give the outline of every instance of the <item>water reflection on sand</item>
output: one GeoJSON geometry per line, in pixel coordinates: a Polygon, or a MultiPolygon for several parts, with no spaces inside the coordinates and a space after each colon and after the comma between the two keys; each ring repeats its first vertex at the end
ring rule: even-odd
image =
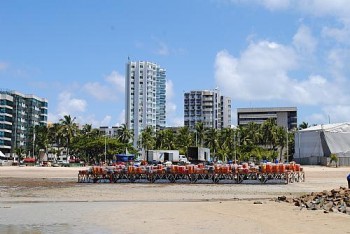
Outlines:
{"type": "MultiPolygon", "coordinates": [[[[5,215],[0,215],[0,233],[12,234],[19,233],[37,234],[42,233],[113,233],[104,227],[102,227],[95,221],[93,211],[95,208],[98,210],[106,205],[106,210],[108,205],[104,203],[94,204],[96,203],[83,203],[61,202],[57,203],[53,202],[33,203],[23,203],[0,203],[0,213],[5,215]],[[99,207],[93,207],[98,205],[99,207]]],[[[100,216],[99,211],[95,215],[100,216]]]]}

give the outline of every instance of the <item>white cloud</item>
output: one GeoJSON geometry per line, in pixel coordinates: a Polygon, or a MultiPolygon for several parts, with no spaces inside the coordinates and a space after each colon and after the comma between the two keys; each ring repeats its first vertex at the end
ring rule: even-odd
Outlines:
{"type": "Polygon", "coordinates": [[[103,85],[98,82],[88,82],[90,83],[86,83],[82,88],[92,96],[99,100],[115,100],[116,98],[115,92],[107,86],[103,85]]]}
{"type": "Polygon", "coordinates": [[[174,117],[171,122],[172,124],[169,126],[177,127],[184,126],[184,118],[182,117],[174,117]]]}
{"type": "Polygon", "coordinates": [[[309,115],[311,116],[306,116],[304,120],[303,121],[308,123],[310,126],[315,124],[322,123],[328,123],[328,120],[327,115],[326,115],[323,113],[315,113],[313,114],[309,115]]]}
{"type": "Polygon", "coordinates": [[[171,47],[165,42],[155,37],[152,37],[152,39],[155,43],[156,44],[155,48],[153,52],[154,53],[161,56],[178,55],[182,55],[186,53],[186,50],[182,48],[179,48],[171,47]]]}
{"type": "Polygon", "coordinates": [[[286,9],[290,6],[291,2],[291,0],[228,0],[228,2],[231,2],[237,4],[247,4],[245,5],[257,4],[261,5],[270,10],[275,10],[286,9]]]}
{"type": "Polygon", "coordinates": [[[240,58],[236,58],[224,50],[217,53],[215,65],[215,75],[218,85],[222,89],[224,93],[230,93],[230,96],[235,99],[248,100],[263,100],[282,99],[289,88],[287,84],[290,82],[286,72],[297,67],[297,58],[295,52],[290,48],[273,42],[263,41],[257,43],[251,43],[247,49],[242,53],[240,58]]]}
{"type": "Polygon", "coordinates": [[[168,124],[172,125],[173,119],[175,118],[177,106],[176,105],[172,100],[174,94],[173,87],[173,83],[171,80],[167,80],[166,83],[166,110],[167,120],[168,124]]]}
{"type": "Polygon", "coordinates": [[[301,25],[296,33],[293,38],[293,45],[295,46],[299,53],[306,54],[313,54],[316,48],[317,44],[317,40],[312,34],[310,28],[304,25],[301,25]]]}
{"type": "Polygon", "coordinates": [[[67,92],[63,92],[59,94],[58,101],[58,109],[57,107],[58,114],[61,118],[62,117],[65,115],[69,115],[74,116],[79,113],[84,112],[85,112],[87,105],[86,101],[82,99],[73,98],[71,93],[67,92]]]}
{"type": "Polygon", "coordinates": [[[342,28],[328,27],[327,26],[323,28],[322,33],[323,36],[334,40],[339,43],[350,44],[349,37],[350,39],[350,22],[343,22],[343,26],[342,28]]]}
{"type": "Polygon", "coordinates": [[[290,1],[288,0],[262,0],[262,4],[267,8],[271,10],[284,9],[288,8],[290,4],[290,1]]]}
{"type": "Polygon", "coordinates": [[[104,116],[101,121],[101,119],[97,119],[95,115],[94,114],[92,115],[85,116],[81,115],[77,116],[77,122],[81,125],[85,124],[86,123],[91,124],[94,128],[98,128],[102,126],[111,126],[112,116],[108,115],[104,116]]]}
{"type": "Polygon", "coordinates": [[[177,113],[177,107],[173,100],[174,96],[174,90],[173,83],[171,80],[167,80],[166,83],[166,105],[167,125],[170,126],[183,126],[184,121],[183,120],[182,113],[177,113]]]}
{"type": "Polygon", "coordinates": [[[48,115],[48,122],[51,123],[58,123],[60,118],[62,117],[58,115],[53,113],[54,112],[49,112],[48,115]]]}
{"type": "Polygon", "coordinates": [[[329,106],[324,106],[321,111],[321,113],[315,113],[309,116],[306,116],[306,120],[309,124],[322,123],[332,123],[349,122],[349,120],[348,116],[350,116],[350,105],[327,105],[329,106]]]}
{"type": "Polygon", "coordinates": [[[111,74],[106,77],[105,80],[109,83],[113,84],[115,89],[120,92],[123,93],[125,92],[125,77],[117,72],[118,71],[112,71],[111,74]]]}
{"type": "Polygon", "coordinates": [[[296,68],[298,68],[298,61],[303,56],[291,47],[267,41],[262,41],[257,43],[251,43],[246,50],[242,52],[241,56],[237,58],[233,56],[226,51],[221,51],[217,53],[215,64],[215,76],[217,83],[221,89],[235,100],[254,101],[274,101],[279,100],[290,103],[305,105],[344,105],[350,102],[350,97],[346,87],[349,87],[348,81],[343,80],[331,79],[318,74],[312,74],[308,76],[297,79],[291,78],[289,74],[296,68]]]}
{"type": "Polygon", "coordinates": [[[115,125],[114,123],[114,126],[119,126],[124,123],[125,123],[125,109],[123,109],[119,114],[117,118],[117,122],[118,121],[115,125]]]}
{"type": "Polygon", "coordinates": [[[110,126],[110,125],[112,118],[110,115],[106,115],[101,122],[100,126],[110,126]]]}
{"type": "Polygon", "coordinates": [[[336,81],[336,82],[343,83],[345,82],[344,86],[348,85],[346,83],[349,78],[350,66],[350,49],[348,48],[343,47],[341,48],[336,48],[332,49],[328,52],[327,61],[327,66],[328,64],[330,74],[333,76],[336,81]]]}
{"type": "Polygon", "coordinates": [[[333,16],[339,18],[348,18],[350,13],[350,5],[348,0],[306,0],[300,1],[296,0],[292,0],[290,1],[294,3],[293,5],[298,9],[307,13],[318,16],[333,16]]]}
{"type": "Polygon", "coordinates": [[[250,5],[255,4],[260,5],[270,10],[286,10],[290,9],[297,10],[304,13],[311,15],[318,16],[331,16],[335,17],[339,19],[350,18],[350,5],[348,0],[227,0],[230,2],[237,4],[241,4],[250,5]]]}
{"type": "Polygon", "coordinates": [[[86,83],[83,87],[83,91],[84,90],[92,96],[99,100],[103,101],[106,100],[117,100],[118,98],[118,94],[126,92],[125,91],[125,78],[116,71],[112,71],[109,75],[105,77],[106,84],[102,84],[99,82],[90,82],[86,83]]]}
{"type": "Polygon", "coordinates": [[[350,111],[350,105],[333,105],[331,106],[327,106],[323,108],[323,110],[325,114],[325,116],[329,117],[329,120],[332,122],[330,123],[343,122],[349,121],[350,111]]]}
{"type": "Polygon", "coordinates": [[[170,54],[170,52],[168,46],[163,42],[158,42],[158,48],[156,52],[159,55],[166,56],[170,54]]]}
{"type": "Polygon", "coordinates": [[[325,18],[327,23],[320,31],[316,31],[318,23],[310,26],[301,25],[292,39],[292,43],[283,45],[273,42],[261,41],[257,43],[252,42],[239,56],[235,56],[224,50],[217,53],[215,65],[215,75],[217,83],[221,87],[235,99],[252,101],[257,100],[269,100],[274,102],[291,104],[300,107],[313,106],[317,109],[320,109],[319,113],[308,114],[307,119],[310,123],[328,122],[328,115],[332,122],[349,121],[350,111],[350,95],[347,89],[350,85],[349,75],[350,71],[350,22],[350,5],[348,0],[286,0],[282,1],[256,0],[226,0],[235,4],[258,5],[270,10],[291,10],[301,13],[301,17],[325,18]],[[273,53],[275,57],[271,56],[273,46],[267,47],[264,43],[279,45],[275,49],[278,53],[273,53]],[[265,56],[259,56],[258,50],[263,51],[265,56]],[[285,48],[284,51],[278,48],[285,48]],[[290,64],[286,60],[290,60],[290,64]]]}
{"type": "Polygon", "coordinates": [[[166,83],[166,96],[167,100],[171,100],[172,99],[174,95],[173,86],[173,82],[171,80],[167,80],[166,83]]]}

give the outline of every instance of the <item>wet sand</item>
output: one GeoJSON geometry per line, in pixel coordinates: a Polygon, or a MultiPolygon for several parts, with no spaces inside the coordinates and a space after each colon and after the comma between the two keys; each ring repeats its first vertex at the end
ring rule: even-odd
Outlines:
{"type": "Polygon", "coordinates": [[[350,215],[330,213],[325,214],[321,211],[310,211],[296,207],[291,204],[274,202],[278,196],[296,197],[306,193],[322,191],[347,186],[346,177],[350,172],[350,168],[304,167],[306,174],[306,181],[302,183],[261,185],[241,184],[164,184],[160,183],[150,184],[145,183],[135,184],[126,183],[122,184],[77,184],[77,173],[80,168],[4,167],[0,167],[0,233],[55,233],[59,232],[72,233],[223,233],[350,233],[350,215]],[[254,204],[254,201],[261,201],[263,204],[254,204]]]}

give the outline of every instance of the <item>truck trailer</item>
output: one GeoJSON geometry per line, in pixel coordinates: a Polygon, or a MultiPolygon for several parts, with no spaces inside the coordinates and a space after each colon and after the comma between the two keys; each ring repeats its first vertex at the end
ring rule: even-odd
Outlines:
{"type": "Polygon", "coordinates": [[[211,161],[210,156],[210,150],[209,148],[197,147],[188,147],[187,152],[187,156],[188,160],[192,162],[193,163],[198,163],[207,162],[211,161]]]}
{"type": "Polygon", "coordinates": [[[180,155],[178,150],[148,150],[146,153],[145,157],[146,161],[151,163],[155,162],[159,162],[163,163],[169,161],[176,164],[182,162],[186,162],[187,160],[187,158],[182,155],[180,155]]]}

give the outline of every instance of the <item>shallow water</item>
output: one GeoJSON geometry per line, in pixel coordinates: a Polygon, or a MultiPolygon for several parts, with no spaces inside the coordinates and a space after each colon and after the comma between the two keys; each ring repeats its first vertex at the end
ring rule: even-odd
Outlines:
{"type": "Polygon", "coordinates": [[[55,223],[57,224],[43,225],[45,224],[29,225],[20,225],[22,224],[14,225],[15,224],[7,225],[0,225],[0,233],[12,234],[23,233],[33,234],[50,233],[78,233],[76,234],[85,233],[109,233],[111,232],[104,231],[95,227],[91,226],[92,227],[82,227],[78,225],[73,225],[65,223],[55,223]]]}
{"type": "Polygon", "coordinates": [[[98,219],[100,219],[102,214],[101,210],[108,210],[110,206],[106,203],[98,203],[98,204],[91,202],[82,203],[68,202],[60,202],[24,203],[18,202],[20,203],[0,203],[0,233],[12,234],[19,233],[37,234],[42,233],[105,233],[111,233],[113,232],[98,224],[98,219]],[[94,218],[95,215],[99,217],[94,218]],[[97,212],[94,214],[94,210],[97,212]]]}

